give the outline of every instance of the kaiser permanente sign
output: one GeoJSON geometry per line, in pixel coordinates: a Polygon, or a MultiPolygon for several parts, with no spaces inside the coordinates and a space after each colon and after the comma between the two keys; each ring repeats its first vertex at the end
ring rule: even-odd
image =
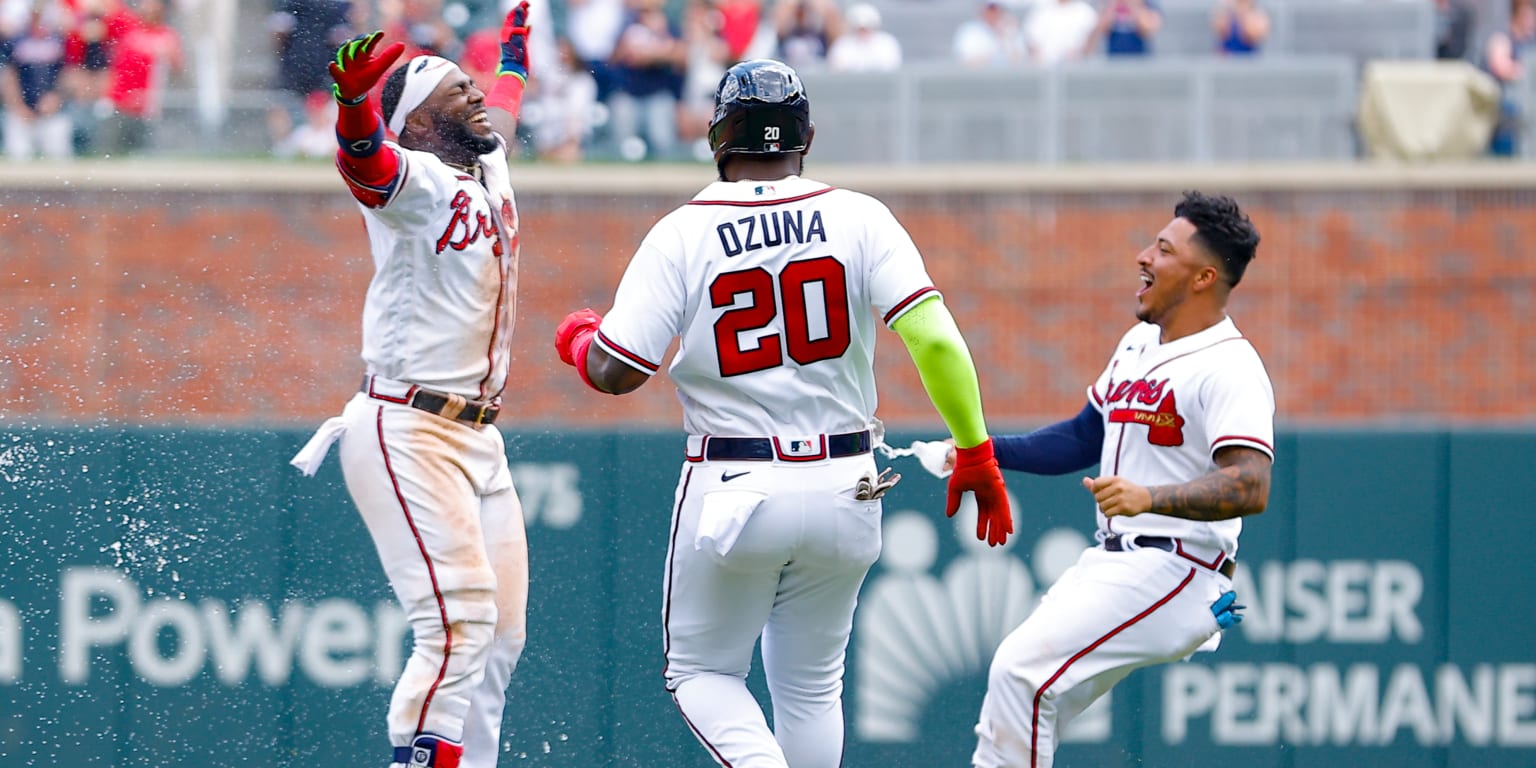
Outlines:
{"type": "MultiPolygon", "coordinates": [[[[384,752],[381,715],[411,639],[332,463],[317,478],[303,479],[284,464],[305,435],[285,432],[19,431],[0,434],[0,509],[10,551],[0,590],[0,749],[7,765],[118,766],[242,766],[254,763],[359,765],[384,752]]],[[[1271,509],[1248,524],[1235,583],[1246,617],[1217,652],[1135,674],[1071,726],[1057,764],[1183,766],[1218,761],[1247,766],[1536,766],[1536,610],[1536,565],[1490,538],[1500,530],[1519,530],[1527,515],[1488,477],[1511,476],[1517,457],[1536,455],[1536,438],[1526,435],[1430,433],[1284,435],[1271,509]]],[[[660,687],[660,586],[680,439],[669,435],[514,436],[508,446],[529,524],[533,579],[529,650],[516,676],[507,716],[503,765],[710,766],[660,687]]],[[[882,559],[866,583],[849,653],[847,766],[966,765],[991,651],[1091,539],[1091,503],[1071,478],[1009,477],[1018,531],[1006,548],[988,549],[969,538],[974,525],[941,516],[942,483],[897,458],[904,479],[887,508],[882,559]]]]}

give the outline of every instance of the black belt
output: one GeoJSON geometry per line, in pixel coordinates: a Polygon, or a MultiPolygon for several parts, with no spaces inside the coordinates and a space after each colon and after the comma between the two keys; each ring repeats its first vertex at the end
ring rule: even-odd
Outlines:
{"type": "Polygon", "coordinates": [[[1215,570],[1230,579],[1234,575],[1236,564],[1232,557],[1218,556],[1219,562],[1215,568],[1208,564],[1182,551],[1179,540],[1170,537],[1158,536],[1110,534],[1104,541],[1104,548],[1108,551],[1120,552],[1131,550],[1126,545],[1128,541],[1136,548],[1148,548],[1157,549],[1177,554],[1208,569],[1215,570]]]}
{"type": "Polygon", "coordinates": [[[493,424],[502,409],[498,401],[475,401],[456,395],[434,391],[414,386],[408,400],[370,392],[370,376],[364,376],[361,391],[375,398],[404,404],[442,417],[474,424],[493,424]]]}
{"type": "Polygon", "coordinates": [[[839,458],[867,453],[873,449],[872,437],[869,430],[859,432],[829,435],[825,436],[824,445],[819,445],[814,453],[804,452],[791,445],[775,446],[776,438],[754,437],[725,437],[709,436],[705,438],[704,456],[707,460],[766,461],[777,459],[785,461],[812,461],[830,458],[839,458]]]}

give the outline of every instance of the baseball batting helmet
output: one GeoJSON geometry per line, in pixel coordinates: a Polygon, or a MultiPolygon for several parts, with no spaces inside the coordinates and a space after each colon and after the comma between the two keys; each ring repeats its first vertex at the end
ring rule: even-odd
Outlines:
{"type": "Polygon", "coordinates": [[[709,143],[717,165],[729,154],[758,155],[801,152],[808,147],[811,128],[809,104],[802,81],[793,69],[782,62],[766,59],[755,59],[738,63],[728,69],[716,90],[714,114],[709,127],[709,143]]]}

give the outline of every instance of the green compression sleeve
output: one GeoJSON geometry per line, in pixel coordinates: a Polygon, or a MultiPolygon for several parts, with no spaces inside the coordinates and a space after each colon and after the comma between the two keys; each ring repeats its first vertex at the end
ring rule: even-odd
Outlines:
{"type": "Polygon", "coordinates": [[[981,403],[979,383],[974,363],[964,339],[951,314],[940,298],[936,296],[924,300],[895,321],[892,327],[902,339],[917,368],[924,387],[938,412],[959,447],[970,448],[984,443],[988,436],[981,403]]]}

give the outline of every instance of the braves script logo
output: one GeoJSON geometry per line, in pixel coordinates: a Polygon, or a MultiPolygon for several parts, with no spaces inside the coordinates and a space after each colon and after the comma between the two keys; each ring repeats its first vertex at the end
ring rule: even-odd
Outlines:
{"type": "Polygon", "coordinates": [[[483,236],[492,238],[497,244],[498,257],[500,255],[499,230],[487,211],[471,211],[472,197],[468,192],[460,190],[454,197],[450,205],[452,209],[452,216],[447,226],[437,242],[436,252],[440,254],[447,248],[451,247],[455,250],[461,251],[478,240],[483,236]]]}
{"type": "Polygon", "coordinates": [[[1185,420],[1177,412],[1177,404],[1173,390],[1167,387],[1169,379],[1124,381],[1116,385],[1112,380],[1108,387],[1109,395],[1106,399],[1106,405],[1124,402],[1126,406],[1110,409],[1109,422],[1140,424],[1148,426],[1148,442],[1154,445],[1172,447],[1181,446],[1184,441],[1182,430],[1185,420]],[[1156,405],[1155,409],[1137,408],[1136,404],[1148,406],[1156,405]]]}

